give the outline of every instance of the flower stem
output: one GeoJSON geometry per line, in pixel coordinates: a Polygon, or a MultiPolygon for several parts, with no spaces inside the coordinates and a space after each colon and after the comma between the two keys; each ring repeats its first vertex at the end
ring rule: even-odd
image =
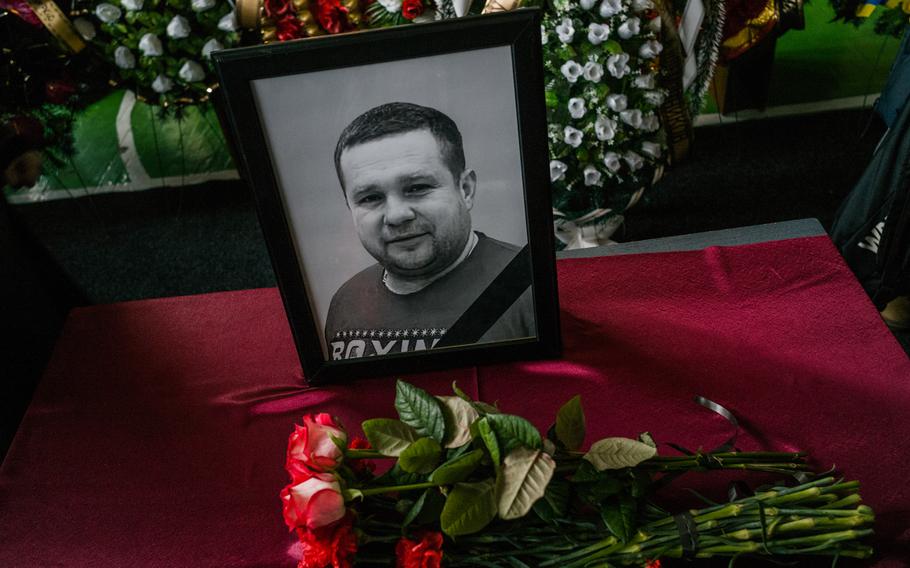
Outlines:
{"type": "Polygon", "coordinates": [[[360,491],[364,497],[373,495],[377,495],[385,493],[396,492],[419,490],[428,488],[439,487],[441,484],[430,482],[425,482],[421,483],[409,484],[393,486],[386,486],[363,489],[360,491]]]}

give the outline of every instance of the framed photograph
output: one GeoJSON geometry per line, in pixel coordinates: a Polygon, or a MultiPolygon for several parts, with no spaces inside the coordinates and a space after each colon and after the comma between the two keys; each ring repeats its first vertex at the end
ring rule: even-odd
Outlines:
{"type": "Polygon", "coordinates": [[[260,219],[306,379],[311,385],[334,378],[394,374],[513,360],[553,357],[559,353],[559,330],[549,178],[539,10],[519,11],[215,52],[213,58],[220,76],[228,126],[238,150],[241,173],[254,190],[260,219]]]}

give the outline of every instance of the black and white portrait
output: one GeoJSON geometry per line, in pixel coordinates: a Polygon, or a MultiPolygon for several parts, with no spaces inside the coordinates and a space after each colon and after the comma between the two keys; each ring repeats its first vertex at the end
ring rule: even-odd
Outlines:
{"type": "Polygon", "coordinates": [[[312,310],[321,331],[325,360],[335,361],[537,337],[529,254],[525,250],[529,240],[511,50],[504,46],[256,80],[251,85],[312,310]]]}

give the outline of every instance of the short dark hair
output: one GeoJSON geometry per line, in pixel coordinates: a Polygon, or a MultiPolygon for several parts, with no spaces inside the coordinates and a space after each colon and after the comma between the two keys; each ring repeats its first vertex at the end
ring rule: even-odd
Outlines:
{"type": "Polygon", "coordinates": [[[343,130],[336,145],[334,159],[337,175],[344,191],[344,183],[340,163],[341,155],[346,148],[391,135],[426,129],[434,136],[440,146],[443,160],[451,171],[456,180],[465,167],[465,161],[462,137],[455,122],[447,115],[435,109],[406,102],[392,102],[375,107],[358,116],[343,130]]]}

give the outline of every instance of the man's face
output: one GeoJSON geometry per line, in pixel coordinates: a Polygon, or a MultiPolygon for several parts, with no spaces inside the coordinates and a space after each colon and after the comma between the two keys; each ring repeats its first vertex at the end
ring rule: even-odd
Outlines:
{"type": "Polygon", "coordinates": [[[346,148],[341,155],[340,163],[346,195],[358,236],[365,249],[390,272],[403,277],[421,277],[430,276],[444,269],[457,259],[465,247],[471,232],[470,211],[472,207],[476,181],[473,171],[467,170],[455,177],[444,161],[438,141],[428,130],[424,129],[384,137],[346,148]]]}

